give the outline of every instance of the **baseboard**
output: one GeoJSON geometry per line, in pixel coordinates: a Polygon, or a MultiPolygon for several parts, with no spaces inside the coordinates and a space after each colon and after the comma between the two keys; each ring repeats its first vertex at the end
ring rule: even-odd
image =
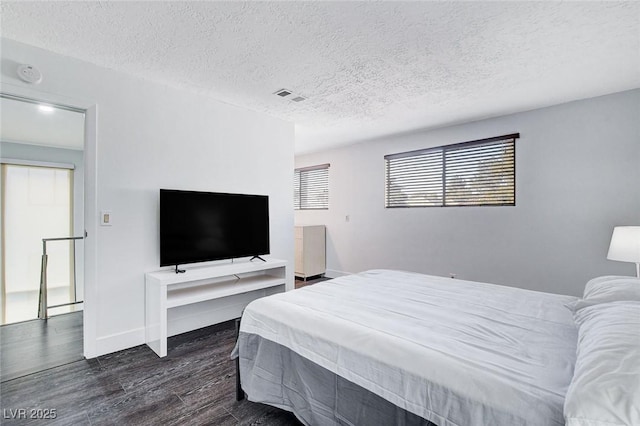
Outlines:
{"type": "Polygon", "coordinates": [[[327,269],[325,273],[325,276],[329,278],[337,278],[342,276],[351,275],[352,275],[352,273],[348,272],[327,269]]]}
{"type": "Polygon", "coordinates": [[[95,345],[96,351],[96,357],[137,346],[145,343],[145,330],[144,326],[139,328],[98,338],[95,345]]]}
{"type": "MultiPolygon", "coordinates": [[[[168,325],[168,333],[169,337],[229,320],[240,317],[246,304],[247,303],[229,306],[212,312],[199,312],[179,318],[171,319],[168,325]]],[[[140,345],[145,344],[145,328],[143,327],[125,332],[114,334],[97,339],[96,344],[96,356],[100,356],[119,351],[140,345]]]]}

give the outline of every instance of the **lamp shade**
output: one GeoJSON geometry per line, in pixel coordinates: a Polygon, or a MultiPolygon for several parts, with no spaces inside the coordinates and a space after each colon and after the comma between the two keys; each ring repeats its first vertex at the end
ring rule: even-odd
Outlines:
{"type": "Polygon", "coordinates": [[[616,226],[614,229],[607,257],[610,260],[640,263],[640,226],[616,226]]]}

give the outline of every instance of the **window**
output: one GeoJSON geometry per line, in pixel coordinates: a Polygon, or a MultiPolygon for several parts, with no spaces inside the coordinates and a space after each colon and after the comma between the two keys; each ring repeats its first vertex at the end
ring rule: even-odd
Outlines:
{"type": "Polygon", "coordinates": [[[329,191],[328,184],[328,178],[329,164],[320,165],[296,169],[294,173],[294,210],[319,209],[328,209],[328,195],[329,191]]]}
{"type": "MultiPolygon", "coordinates": [[[[39,287],[41,270],[42,238],[70,236],[73,229],[73,169],[2,164],[1,169],[1,202],[3,207],[2,228],[2,242],[3,250],[0,254],[0,260],[4,267],[4,273],[0,277],[0,312],[3,324],[35,319],[38,313],[39,287]]],[[[62,241],[47,245],[48,293],[48,306],[66,303],[73,297],[75,284],[72,266],[74,261],[71,241],[62,241]]]]}
{"type": "Polygon", "coordinates": [[[386,174],[385,203],[386,208],[399,207],[489,206],[515,206],[515,139],[519,138],[519,133],[415,151],[393,154],[385,156],[386,174]]]}

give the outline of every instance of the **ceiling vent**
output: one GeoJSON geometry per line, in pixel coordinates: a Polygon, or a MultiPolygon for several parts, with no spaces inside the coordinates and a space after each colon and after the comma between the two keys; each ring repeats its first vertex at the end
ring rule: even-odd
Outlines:
{"type": "Polygon", "coordinates": [[[281,89],[273,93],[281,97],[286,97],[292,94],[292,92],[286,89],[281,89]]]}
{"type": "Polygon", "coordinates": [[[281,89],[273,93],[280,97],[285,98],[293,102],[299,102],[304,101],[308,98],[301,96],[294,93],[290,90],[286,89],[281,89]]]}

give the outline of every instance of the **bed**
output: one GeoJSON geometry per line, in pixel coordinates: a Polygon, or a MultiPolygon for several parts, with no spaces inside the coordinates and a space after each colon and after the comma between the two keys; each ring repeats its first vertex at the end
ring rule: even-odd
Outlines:
{"type": "MultiPolygon", "coordinates": [[[[310,425],[432,425],[443,426],[624,424],[628,423],[581,423],[581,402],[570,422],[565,411],[566,398],[574,379],[580,331],[574,315],[583,308],[592,309],[583,299],[489,284],[390,270],[371,270],[256,300],[244,310],[234,355],[238,357],[241,386],[249,400],[268,404],[293,412],[302,423],[310,425]]],[[[630,424],[640,419],[632,404],[623,408],[630,424]]],[[[625,321],[634,321],[640,310],[640,301],[625,314],[625,321]]],[[[627,367],[633,372],[640,364],[636,355],[627,367]]],[[[640,376],[633,375],[624,378],[631,383],[640,376]]],[[[640,348],[631,337],[632,351],[640,348]]],[[[633,388],[632,397],[640,396],[633,388]]]]}

